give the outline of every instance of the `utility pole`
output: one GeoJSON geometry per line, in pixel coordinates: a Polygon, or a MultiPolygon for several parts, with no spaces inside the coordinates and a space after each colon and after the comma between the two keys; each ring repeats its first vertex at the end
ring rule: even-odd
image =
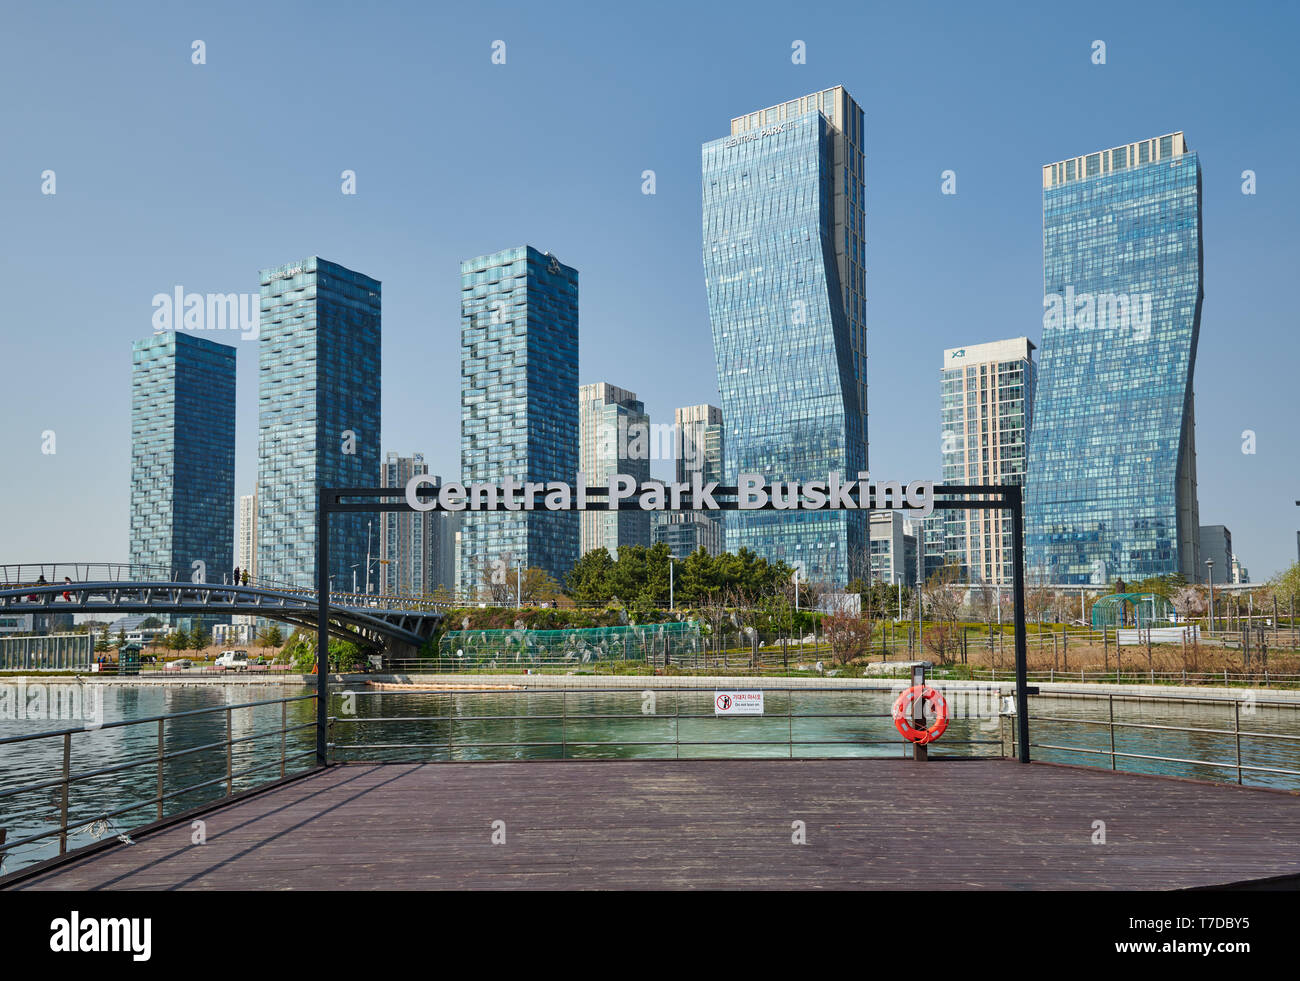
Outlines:
{"type": "Polygon", "coordinates": [[[670,555],[669,559],[670,579],[670,611],[675,610],[674,595],[674,569],[672,556],[670,555]]]}
{"type": "Polygon", "coordinates": [[[522,573],[522,563],[517,568],[517,609],[521,609],[522,593],[521,581],[522,573]]]}

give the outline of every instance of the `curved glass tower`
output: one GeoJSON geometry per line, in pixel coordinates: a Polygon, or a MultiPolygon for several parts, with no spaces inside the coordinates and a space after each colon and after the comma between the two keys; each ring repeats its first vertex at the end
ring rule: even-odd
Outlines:
{"type": "Polygon", "coordinates": [[[1027,567],[1032,581],[1057,584],[1105,583],[1179,572],[1196,581],[1199,526],[1195,474],[1193,378],[1202,300],[1201,174],[1197,155],[1189,151],[1180,132],[1051,164],[1043,169],[1044,245],[1044,321],[1033,426],[1030,434],[1026,529],[1027,567]]]}
{"type": "MultiPolygon", "coordinates": [[[[739,473],[761,473],[768,481],[824,479],[833,471],[852,479],[867,468],[862,111],[841,86],[733,119],[730,136],[703,144],[703,257],[723,416],[727,421],[725,483],[734,483],[739,473]]],[[[727,512],[725,545],[730,552],[745,547],[770,560],[802,565],[808,579],[842,584],[868,570],[866,511],[727,512]]]]}

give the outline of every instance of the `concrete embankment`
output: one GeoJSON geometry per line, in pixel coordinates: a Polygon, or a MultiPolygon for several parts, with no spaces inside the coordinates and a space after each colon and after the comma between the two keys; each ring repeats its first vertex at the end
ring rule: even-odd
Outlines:
{"type": "MultiPolygon", "coordinates": [[[[909,681],[904,677],[846,678],[817,675],[786,677],[761,676],[492,674],[384,674],[330,674],[331,685],[345,687],[364,687],[368,681],[406,686],[446,689],[587,690],[747,689],[790,690],[808,689],[897,691],[909,681]]],[[[217,673],[169,676],[61,675],[35,673],[22,676],[0,676],[0,683],[53,684],[83,683],[113,686],[278,686],[296,688],[315,688],[315,675],[217,673]]],[[[1063,682],[1032,684],[1042,693],[1160,697],[1172,699],[1244,699],[1250,692],[1255,699],[1300,704],[1300,691],[1292,689],[1063,682]]],[[[941,680],[931,682],[944,690],[995,688],[1005,695],[1014,693],[1014,683],[1000,679],[996,682],[941,680]]]]}

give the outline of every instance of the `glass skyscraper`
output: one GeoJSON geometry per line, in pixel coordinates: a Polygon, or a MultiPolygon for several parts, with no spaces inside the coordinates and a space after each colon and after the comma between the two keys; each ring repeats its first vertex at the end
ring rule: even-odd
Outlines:
{"type": "MultiPolygon", "coordinates": [[[[941,378],[943,483],[952,485],[975,484],[1024,485],[1028,459],[1027,443],[1032,421],[1036,365],[1033,360],[1034,343],[1023,337],[945,350],[941,378]]],[[[1010,515],[996,510],[940,512],[948,561],[960,568],[971,583],[1010,584],[1013,580],[1012,549],[1010,515]]],[[[933,522],[925,530],[932,533],[933,522]]]]}
{"type": "MultiPolygon", "coordinates": [[[[634,392],[604,382],[580,386],[579,393],[580,468],[588,486],[607,486],[610,476],[624,474],[642,483],[650,479],[650,440],[649,416],[634,392]]],[[[580,554],[604,547],[616,560],[620,545],[649,545],[651,537],[651,512],[638,510],[605,511],[591,510],[580,513],[580,554]]]]}
{"type": "Polygon", "coordinates": [[[236,349],[187,333],[169,331],[134,342],[132,352],[131,504],[129,553],[131,565],[156,569],[159,576],[176,580],[221,583],[232,574],[234,565],[234,488],[236,349]]]}
{"type": "Polygon", "coordinates": [[[1031,580],[1056,584],[1103,583],[1180,572],[1193,582],[1198,576],[1193,380],[1202,302],[1201,172],[1197,155],[1189,150],[1181,132],[1054,163],[1043,167],[1044,251],[1044,321],[1030,452],[1026,523],[1027,566],[1031,580]]]}
{"type": "MultiPolygon", "coordinates": [[[[309,588],[316,584],[317,502],[321,487],[374,487],[380,464],[381,283],[317,256],[261,271],[260,323],[257,568],[260,580],[309,588]]],[[[368,530],[378,530],[376,517],[359,512],[331,515],[330,574],[336,590],[351,590],[353,564],[365,568],[368,530]]],[[[377,538],[371,537],[372,554],[378,554],[377,538]]]]}
{"type": "MultiPolygon", "coordinates": [[[[703,256],[722,410],[727,426],[725,470],[728,484],[742,472],[762,474],[766,481],[820,479],[835,471],[850,481],[867,468],[863,112],[841,86],[732,119],[730,136],[703,145],[703,256]]],[[[841,584],[868,570],[869,556],[866,511],[730,512],[726,518],[727,550],[749,549],[771,560],[802,564],[807,578],[841,584]]]]}
{"type": "MultiPolygon", "coordinates": [[[[462,380],[461,401],[461,482],[498,485],[507,474],[520,482],[576,482],[579,450],[578,397],[578,271],[546,253],[527,245],[465,261],[461,267],[462,380]]],[[[539,509],[530,511],[463,512],[460,533],[459,590],[469,599],[485,591],[493,574],[505,574],[513,584],[516,568],[541,568],[562,584],[579,556],[579,515],[577,511],[555,512],[539,509]]]]}

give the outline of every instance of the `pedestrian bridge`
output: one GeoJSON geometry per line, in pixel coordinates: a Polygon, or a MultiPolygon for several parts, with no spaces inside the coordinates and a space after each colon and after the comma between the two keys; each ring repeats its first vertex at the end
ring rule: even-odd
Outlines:
{"type": "MultiPolygon", "coordinates": [[[[128,567],[62,563],[23,566],[25,582],[8,573],[20,567],[0,566],[0,612],[21,615],[156,613],[193,616],[232,615],[259,617],[285,622],[308,630],[316,629],[319,604],[318,591],[286,586],[214,584],[173,581],[135,581],[114,577],[87,581],[74,579],[72,572],[117,573],[128,567]],[[75,581],[62,583],[64,575],[75,581]]],[[[417,598],[331,592],[329,599],[330,635],[372,648],[404,653],[404,648],[418,648],[432,633],[450,605],[417,598]]]]}

